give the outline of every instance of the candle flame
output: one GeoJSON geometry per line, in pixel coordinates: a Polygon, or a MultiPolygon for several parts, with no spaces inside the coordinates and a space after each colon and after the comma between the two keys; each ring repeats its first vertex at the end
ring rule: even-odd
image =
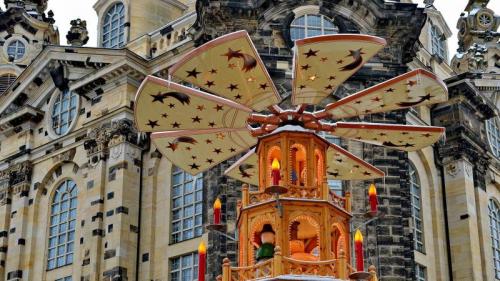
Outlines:
{"type": "Polygon", "coordinates": [[[217,198],[214,203],[213,207],[215,208],[213,209],[221,209],[221,202],[219,198],[217,198]]]}
{"type": "Polygon", "coordinates": [[[277,158],[273,158],[275,159],[272,162],[272,170],[279,170],[280,168],[280,164],[277,158]]]}
{"type": "Polygon", "coordinates": [[[362,244],[363,240],[363,236],[360,230],[358,229],[355,234],[355,242],[361,242],[362,244]]]}
{"type": "Polygon", "coordinates": [[[369,190],[368,192],[369,196],[376,196],[377,194],[376,188],[374,184],[372,184],[369,186],[369,190]]]}
{"type": "Polygon", "coordinates": [[[198,251],[198,253],[203,254],[207,253],[206,252],[206,247],[203,241],[199,244],[198,251]]]}

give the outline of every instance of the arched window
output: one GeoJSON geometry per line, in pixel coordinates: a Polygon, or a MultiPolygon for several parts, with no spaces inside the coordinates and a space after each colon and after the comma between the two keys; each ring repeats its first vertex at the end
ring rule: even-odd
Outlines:
{"type": "Polygon", "coordinates": [[[123,3],[117,3],[110,7],[104,17],[104,20],[102,26],[102,46],[106,48],[119,48],[125,45],[125,33],[124,29],[125,19],[125,9],[123,3]]]}
{"type": "Polygon", "coordinates": [[[70,264],[73,262],[73,255],[75,228],[76,224],[77,200],[77,188],[75,183],[71,180],[67,180],[59,185],[55,192],[51,206],[48,246],[48,259],[47,268],[52,269],[70,264]]]}
{"type": "Polygon", "coordinates": [[[500,280],[500,209],[497,203],[491,198],[488,206],[489,210],[490,227],[492,243],[493,255],[493,261],[495,272],[495,277],[500,280]]]}
{"type": "Polygon", "coordinates": [[[500,132],[498,123],[498,119],[497,117],[486,120],[486,127],[488,139],[492,153],[497,157],[500,157],[500,132]]]}
{"type": "Polygon", "coordinates": [[[412,211],[414,242],[415,250],[420,252],[424,252],[424,245],[423,228],[422,213],[421,192],[421,188],[419,179],[418,174],[414,166],[410,163],[409,168],[410,184],[411,206],[412,211]]]}
{"type": "Polygon", "coordinates": [[[189,239],[203,235],[203,221],[202,217],[203,201],[203,179],[202,174],[200,174],[193,176],[178,167],[173,167],[172,178],[172,191],[171,195],[172,201],[171,214],[172,212],[171,243],[177,243],[189,239]]]}
{"type": "Polygon", "coordinates": [[[7,89],[15,80],[17,77],[16,75],[9,73],[7,73],[0,76],[0,95],[2,95],[7,89]]]}
{"type": "Polygon", "coordinates": [[[55,134],[59,135],[63,135],[67,133],[73,121],[76,116],[76,112],[78,104],[78,97],[76,93],[66,90],[58,94],[53,105],[51,118],[52,122],[52,128],[55,134]]]}
{"type": "Polygon", "coordinates": [[[321,15],[307,14],[302,16],[295,18],[292,22],[290,26],[290,35],[292,41],[309,37],[328,34],[335,34],[339,31],[338,27],[334,24],[332,20],[325,16],[321,15]]]}

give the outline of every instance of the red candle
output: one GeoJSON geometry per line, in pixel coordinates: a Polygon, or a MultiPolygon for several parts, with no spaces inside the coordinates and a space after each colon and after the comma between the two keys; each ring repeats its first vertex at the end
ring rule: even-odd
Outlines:
{"type": "Polygon", "coordinates": [[[214,224],[218,225],[219,224],[221,223],[221,201],[217,198],[214,203],[214,207],[213,205],[214,211],[214,224]]]}
{"type": "Polygon", "coordinates": [[[272,170],[271,174],[272,180],[272,184],[275,185],[279,185],[279,181],[281,180],[280,171],[280,164],[277,158],[274,158],[271,165],[272,170]]]}
{"type": "Polygon", "coordinates": [[[376,214],[377,212],[377,204],[378,206],[377,193],[376,188],[374,184],[371,184],[369,188],[368,195],[369,193],[369,199],[371,212],[372,214],[376,214]]]}
{"type": "Polygon", "coordinates": [[[204,243],[202,241],[199,245],[198,250],[198,281],[204,281],[205,279],[206,258],[206,248],[204,243]]]}
{"type": "Polygon", "coordinates": [[[363,237],[359,229],[358,229],[355,234],[355,239],[354,237],[355,242],[355,246],[356,264],[356,270],[359,271],[364,271],[364,266],[363,247],[363,237]]]}

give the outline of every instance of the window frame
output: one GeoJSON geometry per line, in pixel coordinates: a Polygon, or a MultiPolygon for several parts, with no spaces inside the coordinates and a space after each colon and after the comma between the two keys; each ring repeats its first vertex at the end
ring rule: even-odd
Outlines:
{"type": "Polygon", "coordinates": [[[489,200],[488,207],[489,226],[491,242],[493,263],[494,274],[496,279],[500,279],[500,206],[496,200],[493,198],[489,200]]]}
{"type": "Polygon", "coordinates": [[[489,119],[485,120],[485,127],[487,135],[488,143],[490,150],[495,157],[500,157],[500,130],[499,121],[498,117],[494,117],[489,119]],[[497,130],[494,132],[491,130],[493,129],[497,130]],[[494,143],[495,141],[496,139],[496,144],[494,143]]]}
{"type": "Polygon", "coordinates": [[[415,280],[418,281],[426,281],[427,279],[427,268],[424,266],[418,263],[415,263],[415,280]]]}
{"type": "Polygon", "coordinates": [[[414,244],[414,250],[421,253],[425,253],[425,246],[424,225],[422,207],[422,188],[420,178],[417,170],[415,166],[411,163],[409,163],[409,171],[410,197],[412,221],[412,228],[414,244]],[[416,194],[415,190],[418,190],[418,194],[416,194]],[[416,215],[418,212],[418,218],[416,215]],[[418,238],[420,235],[421,239],[418,238]]]}
{"type": "Polygon", "coordinates": [[[100,39],[101,43],[100,45],[104,48],[121,48],[125,46],[127,42],[127,32],[125,24],[126,22],[126,7],[124,3],[120,1],[117,1],[110,4],[102,15],[102,21],[99,28],[100,32],[100,39]],[[116,12],[117,6],[121,6],[121,11],[116,12]],[[117,21],[117,26],[112,26],[115,20],[117,21]],[[111,44],[115,38],[117,40],[116,44],[111,44]],[[116,31],[116,35],[112,35],[113,31],[116,31]],[[115,15],[117,18],[115,19],[115,15]],[[108,38],[104,37],[108,36],[108,38]]]}
{"type": "Polygon", "coordinates": [[[431,43],[431,53],[443,59],[447,59],[446,40],[443,40],[443,34],[437,26],[431,23],[430,33],[431,43]]]}
{"type": "Polygon", "coordinates": [[[52,138],[57,138],[61,137],[70,133],[75,125],[79,115],[80,103],[80,96],[73,91],[68,89],[63,92],[56,90],[57,91],[52,97],[49,103],[49,113],[51,114],[46,114],[47,118],[46,122],[48,122],[48,131],[52,138]],[[60,127],[61,121],[62,116],[64,113],[68,113],[68,118],[67,129],[62,133],[59,126],[59,131],[54,128],[54,113],[55,107],[58,102],[60,105],[60,109],[58,113],[59,122],[60,127]],[[65,100],[69,101],[67,110],[63,110],[62,105],[65,100]],[[68,99],[62,99],[63,103],[60,98],[68,92],[70,93],[68,99]],[[71,105],[73,96],[75,100],[75,105],[71,105]],[[74,108],[74,116],[70,115],[74,108]]]}
{"type": "Polygon", "coordinates": [[[46,271],[52,270],[73,264],[75,257],[75,240],[77,221],[78,197],[78,188],[75,181],[68,178],[66,178],[59,182],[53,194],[50,202],[49,211],[47,233],[46,271]],[[67,215],[65,220],[60,220],[64,213],[67,215]],[[64,259],[61,265],[59,262],[60,257],[64,259]],[[54,256],[51,258],[51,250],[54,250],[54,256]],[[66,201],[67,203],[67,208],[62,209],[66,201]],[[64,253],[59,253],[59,248],[63,249],[64,253]],[[67,200],[63,200],[65,195],[69,196],[67,200]],[[57,230],[53,234],[52,231],[53,228],[57,230]],[[53,245],[51,239],[56,242],[53,245]],[[60,239],[62,235],[65,239],[60,239]],[[57,213],[53,212],[57,209],[57,213]],[[65,225],[64,229],[61,225],[65,225]],[[53,265],[50,264],[54,261],[53,265]],[[66,191],[60,191],[64,189],[66,191]]]}
{"type": "Polygon", "coordinates": [[[26,54],[26,44],[22,41],[18,39],[17,39],[10,41],[7,45],[7,56],[10,57],[10,51],[13,45],[15,44],[14,49],[14,55],[13,53],[14,61],[16,61],[21,60],[26,54]],[[22,52],[21,53],[18,51],[22,50],[22,52]]]}
{"type": "Polygon", "coordinates": [[[194,176],[191,175],[187,172],[173,165],[171,175],[172,184],[171,185],[171,203],[170,240],[170,244],[174,244],[199,237],[203,235],[203,200],[204,196],[203,187],[203,174],[201,173],[194,176]],[[192,208],[192,214],[186,216],[186,210],[188,210],[192,208]],[[187,184],[191,184],[191,191],[186,191],[187,184]],[[180,176],[180,180],[178,184],[175,180],[176,176],[180,176]],[[191,198],[193,198],[191,202],[186,203],[187,198],[191,198]],[[192,225],[185,226],[191,219],[192,225]],[[177,199],[180,204],[176,206],[177,199]],[[188,235],[190,230],[193,235],[188,235]],[[179,188],[179,193],[175,190],[179,188]],[[178,217],[176,217],[176,212],[178,212],[178,217]]]}
{"type": "Polygon", "coordinates": [[[181,281],[183,276],[184,271],[188,269],[192,272],[191,280],[196,281],[194,280],[198,280],[198,267],[199,263],[198,259],[198,255],[196,252],[193,252],[174,257],[169,258],[169,280],[174,281],[181,281]],[[183,264],[183,258],[187,258],[185,257],[191,257],[191,265],[189,266],[184,267],[183,264]],[[175,260],[179,260],[179,268],[174,268],[173,261],[175,260]],[[179,273],[178,279],[174,279],[171,275],[175,273],[179,273]]]}
{"type": "Polygon", "coordinates": [[[338,25],[336,24],[334,20],[322,14],[318,13],[305,13],[296,17],[291,21],[289,26],[290,40],[293,42],[300,39],[317,36],[331,34],[338,34],[340,29],[338,25]],[[320,17],[320,26],[316,26],[310,25],[309,20],[308,22],[308,17],[312,17],[310,16],[320,17]],[[294,37],[294,29],[300,29],[304,31],[304,37],[294,37]],[[319,30],[321,34],[313,35],[309,36],[308,33],[313,30],[319,30]],[[333,27],[325,27],[325,22],[330,22],[333,27]],[[297,21],[302,18],[304,18],[304,23],[302,24],[297,23],[297,21]],[[334,31],[331,33],[325,33],[325,31],[334,31]]]}

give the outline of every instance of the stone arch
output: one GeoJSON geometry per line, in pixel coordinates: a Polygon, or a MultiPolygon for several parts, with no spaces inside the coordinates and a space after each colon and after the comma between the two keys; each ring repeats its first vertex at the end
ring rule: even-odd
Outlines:
{"type": "Polygon", "coordinates": [[[80,167],[78,164],[70,160],[62,160],[51,167],[47,172],[43,179],[39,182],[35,183],[35,187],[36,191],[35,197],[36,199],[43,195],[47,194],[47,193],[52,193],[52,190],[48,192],[48,186],[53,187],[55,182],[60,182],[61,177],[69,177],[69,175],[75,175],[74,181],[77,177],[80,167]]]}

